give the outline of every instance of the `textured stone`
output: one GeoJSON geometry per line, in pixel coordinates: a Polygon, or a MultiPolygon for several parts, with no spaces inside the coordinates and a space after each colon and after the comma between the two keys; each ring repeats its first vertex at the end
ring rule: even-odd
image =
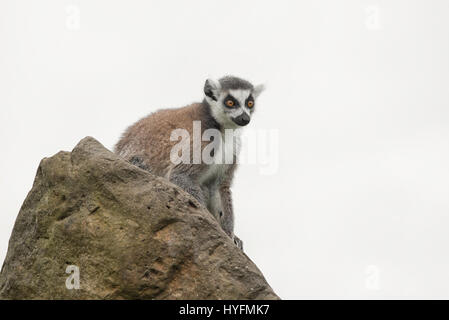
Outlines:
{"type": "Polygon", "coordinates": [[[41,161],[33,186],[21,208],[10,239],[8,251],[0,276],[0,298],[5,299],[278,299],[258,269],[243,252],[238,249],[221,229],[210,213],[188,194],[164,179],[153,175],[125,161],[105,148],[93,138],[86,137],[70,152],[60,152],[54,156],[41,161]],[[71,264],[80,268],[80,289],[67,289],[66,280],[69,276],[65,270],[71,264]]]}

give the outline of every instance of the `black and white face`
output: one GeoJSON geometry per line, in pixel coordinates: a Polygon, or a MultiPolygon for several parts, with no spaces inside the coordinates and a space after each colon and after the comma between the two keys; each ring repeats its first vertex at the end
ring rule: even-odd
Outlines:
{"type": "Polygon", "coordinates": [[[232,88],[226,88],[219,83],[212,80],[206,80],[205,91],[206,99],[212,110],[212,114],[218,123],[219,123],[225,128],[230,128],[234,129],[245,126],[250,122],[256,106],[256,98],[263,90],[263,86],[261,85],[254,87],[250,85],[239,88],[235,86],[232,88]]]}

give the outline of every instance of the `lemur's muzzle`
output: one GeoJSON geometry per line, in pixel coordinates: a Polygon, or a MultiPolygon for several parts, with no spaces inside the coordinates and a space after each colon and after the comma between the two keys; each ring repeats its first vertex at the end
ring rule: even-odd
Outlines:
{"type": "Polygon", "coordinates": [[[247,113],[243,112],[242,114],[237,117],[231,119],[236,123],[236,124],[240,126],[244,126],[248,124],[250,121],[250,117],[247,113]]]}

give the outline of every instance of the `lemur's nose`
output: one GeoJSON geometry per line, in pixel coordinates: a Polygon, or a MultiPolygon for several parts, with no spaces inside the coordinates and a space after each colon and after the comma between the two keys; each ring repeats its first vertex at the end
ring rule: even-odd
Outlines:
{"type": "Polygon", "coordinates": [[[247,113],[243,112],[242,114],[235,118],[233,118],[233,121],[237,124],[241,126],[243,126],[247,125],[250,121],[250,117],[247,113]]]}

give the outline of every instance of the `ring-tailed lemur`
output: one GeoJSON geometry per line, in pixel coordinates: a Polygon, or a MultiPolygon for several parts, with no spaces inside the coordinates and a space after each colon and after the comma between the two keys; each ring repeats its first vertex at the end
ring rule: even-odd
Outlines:
{"type": "MultiPolygon", "coordinates": [[[[255,109],[255,100],[264,89],[264,85],[254,86],[248,81],[232,76],[227,76],[216,81],[209,79],[205,82],[204,89],[205,97],[201,103],[195,103],[182,108],[160,110],[138,121],[126,130],[115,147],[115,152],[129,161],[155,174],[166,178],[192,195],[209,210],[219,222],[222,228],[234,241],[239,248],[243,247],[242,241],[233,234],[234,219],[230,188],[236,166],[239,140],[238,135],[234,135],[232,143],[225,143],[226,131],[238,129],[248,124],[255,109]],[[201,132],[200,140],[206,130],[214,129],[219,133],[218,138],[214,143],[218,148],[210,153],[214,161],[185,161],[178,163],[171,162],[171,153],[177,142],[171,139],[174,130],[179,129],[186,130],[190,137],[195,136],[195,122],[200,124],[201,132]],[[232,161],[216,161],[224,158],[231,145],[232,161]],[[214,152],[219,150],[224,152],[214,152]]],[[[209,142],[202,141],[198,143],[189,141],[188,146],[192,152],[188,156],[188,160],[192,160],[196,151],[200,151],[200,156],[209,142]]]]}

